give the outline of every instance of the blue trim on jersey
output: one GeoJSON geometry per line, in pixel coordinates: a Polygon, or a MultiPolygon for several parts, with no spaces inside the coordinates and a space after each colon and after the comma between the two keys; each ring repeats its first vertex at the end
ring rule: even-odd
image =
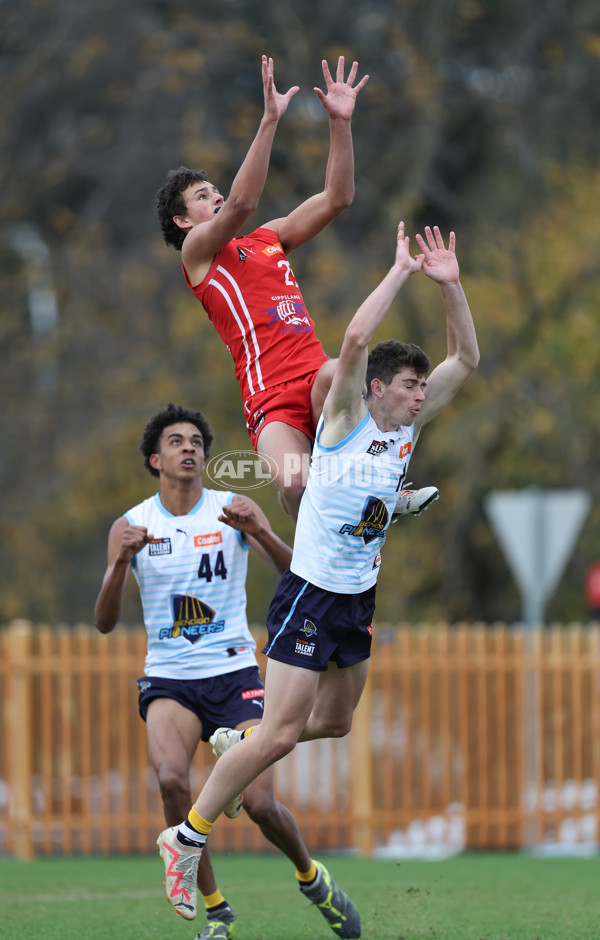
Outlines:
{"type": "MultiPolygon", "coordinates": [[[[315,435],[315,446],[318,446],[319,452],[326,453],[334,452],[342,446],[352,440],[361,430],[370,417],[372,417],[367,408],[367,413],[364,418],[346,437],[335,445],[328,446],[324,445],[319,442],[319,437],[324,425],[324,420],[322,416],[319,420],[315,435]]],[[[414,423],[410,425],[400,425],[396,430],[396,434],[400,427],[409,428],[411,445],[414,439],[414,423]]],[[[388,434],[392,432],[383,431],[376,425],[381,434],[388,434]]]]}
{"type": "Polygon", "coordinates": [[[275,636],[268,649],[265,649],[265,655],[268,655],[277,639],[284,630],[288,622],[292,616],[297,605],[302,595],[310,583],[307,580],[304,585],[295,598],[290,610],[281,627],[275,636]]]}
{"type": "MultiPolygon", "coordinates": [[[[157,508],[162,514],[168,518],[179,518],[168,511],[164,506],[160,498],[160,492],[154,495],[153,499],[157,508]]],[[[192,509],[184,515],[192,515],[199,511],[204,501],[204,488],[202,494],[199,500],[192,509]]]]}
{"type": "Polygon", "coordinates": [[[329,453],[336,451],[350,441],[360,432],[363,427],[370,419],[370,414],[367,408],[367,412],[365,416],[353,430],[340,441],[337,444],[328,446],[322,445],[319,441],[320,434],[323,428],[324,422],[322,416],[320,419],[315,438],[315,445],[318,446],[320,452],[329,453]]]}

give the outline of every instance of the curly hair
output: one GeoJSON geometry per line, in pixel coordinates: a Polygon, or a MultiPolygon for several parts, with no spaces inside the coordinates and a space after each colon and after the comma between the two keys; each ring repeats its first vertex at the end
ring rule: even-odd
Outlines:
{"type": "Polygon", "coordinates": [[[153,416],[146,425],[140,444],[140,449],[144,457],[144,465],[152,475],[158,477],[160,473],[150,465],[150,456],[158,452],[159,442],[164,429],[178,423],[189,423],[195,425],[202,435],[205,457],[208,457],[213,436],[209,423],[201,411],[195,411],[169,403],[166,409],[153,416]]]}
{"type": "Polygon", "coordinates": [[[407,344],[393,339],[377,343],[368,355],[367,375],[366,379],[367,389],[367,398],[371,393],[371,383],[374,378],[378,378],[386,385],[390,383],[395,375],[404,368],[412,368],[418,377],[426,376],[431,368],[431,363],[428,357],[420,347],[414,344],[407,344]]]}
{"type": "Polygon", "coordinates": [[[181,166],[168,172],[166,183],[157,191],[156,198],[157,212],[163,237],[167,245],[171,245],[180,251],[187,233],[180,228],[174,221],[174,216],[186,214],[186,206],[181,193],[193,183],[207,180],[207,173],[203,170],[196,170],[181,166]]]}

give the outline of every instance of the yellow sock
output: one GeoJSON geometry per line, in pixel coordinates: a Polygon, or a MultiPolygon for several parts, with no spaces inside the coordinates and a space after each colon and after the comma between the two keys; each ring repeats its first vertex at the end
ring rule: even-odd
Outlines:
{"type": "Polygon", "coordinates": [[[188,815],[188,822],[192,829],[199,833],[208,835],[211,831],[214,825],[214,824],[201,817],[193,806],[188,815]]]}
{"type": "Polygon", "coordinates": [[[216,891],[209,895],[204,895],[204,902],[207,909],[217,906],[221,904],[225,901],[224,897],[217,887],[216,891]]]}
{"type": "Polygon", "coordinates": [[[307,872],[301,872],[296,869],[296,877],[299,882],[304,883],[309,883],[314,880],[317,874],[317,868],[314,861],[311,858],[311,866],[307,872]]]}
{"type": "Polygon", "coordinates": [[[250,727],[242,730],[240,737],[240,740],[242,740],[246,737],[250,735],[252,732],[257,726],[252,726],[250,727]]]}

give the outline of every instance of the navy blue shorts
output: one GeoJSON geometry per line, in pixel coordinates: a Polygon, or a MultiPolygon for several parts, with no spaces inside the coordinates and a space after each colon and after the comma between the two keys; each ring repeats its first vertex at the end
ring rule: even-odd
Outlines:
{"type": "Polygon", "coordinates": [[[267,615],[268,641],[263,650],[268,657],[281,662],[317,671],[326,671],[330,660],[343,669],[370,657],[373,615],[375,608],[375,585],[360,594],[338,594],[317,587],[294,574],[288,569],[282,576],[267,615]]]}
{"type": "Polygon", "coordinates": [[[194,713],[203,725],[202,740],[206,742],[218,727],[235,727],[244,720],[262,720],[264,701],[264,686],[257,666],[237,670],[220,676],[194,680],[180,680],[145,676],[137,680],[139,695],[138,705],[141,717],[146,720],[148,706],[153,699],[160,698],[173,699],[194,713]]]}

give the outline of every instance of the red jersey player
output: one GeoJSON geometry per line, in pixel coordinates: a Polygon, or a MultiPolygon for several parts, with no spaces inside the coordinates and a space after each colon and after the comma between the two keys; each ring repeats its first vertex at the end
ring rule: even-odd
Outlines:
{"type": "Polygon", "coordinates": [[[165,241],[181,250],[185,278],[232,354],[244,404],[245,419],[254,447],[267,457],[269,466],[279,468],[274,478],[284,509],[295,518],[304,486],[315,426],[336,365],[327,357],[317,337],[286,254],[313,237],[352,202],[354,191],[354,165],[350,122],[359,90],[367,83],[368,75],[355,84],[358,65],[354,62],[345,81],[343,56],[339,58],[335,82],[325,61],[322,65],[327,92],[314,88],[330,119],[330,150],[323,190],[306,200],[287,216],[271,221],[246,237],[235,238],[240,228],[256,208],[264,186],[276,127],[298,89],[296,85],[283,94],[275,88],[272,59],[262,56],[264,112],[257,134],[234,180],[227,201],[201,170],[173,169],[158,194],[158,212],[165,241]]]}
{"type": "MultiPolygon", "coordinates": [[[[264,113],[257,133],[234,180],[227,201],[206,177],[206,172],[181,167],[172,171],[157,195],[158,213],[165,241],[181,251],[185,279],[231,353],[242,396],[246,423],[253,445],[272,474],[283,508],[296,519],[306,480],[316,425],[333,376],[336,360],[330,360],[323,351],[286,254],[315,236],[353,201],[354,169],[351,121],[357,95],[369,79],[367,75],[355,84],[359,64],[353,63],[346,80],[344,76],[344,56],[339,57],[335,82],[326,61],[321,62],[327,92],[314,88],[330,119],[330,149],[323,190],[303,202],[287,216],[270,221],[246,236],[236,237],[240,228],[256,208],[265,183],[275,130],[298,86],[281,95],[275,88],[273,60],[262,56],[264,113]]],[[[436,497],[427,490],[405,496],[401,511],[417,512],[436,497]]]]}

